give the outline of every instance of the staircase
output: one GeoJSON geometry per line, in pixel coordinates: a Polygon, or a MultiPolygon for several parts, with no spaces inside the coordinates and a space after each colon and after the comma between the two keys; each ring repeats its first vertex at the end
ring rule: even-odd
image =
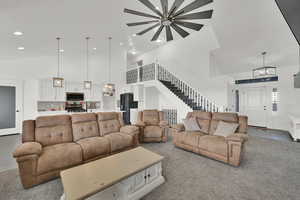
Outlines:
{"type": "Polygon", "coordinates": [[[156,64],[151,64],[149,65],[143,66],[136,69],[131,70],[127,72],[127,84],[156,80],[163,84],[163,85],[175,95],[183,102],[189,107],[193,110],[197,110],[211,112],[228,112],[227,108],[223,106],[219,106],[215,103],[202,95],[199,91],[193,88],[183,81],[167,70],[161,66],[156,64]]]}
{"type": "Polygon", "coordinates": [[[194,99],[190,99],[188,95],[187,97],[184,92],[174,84],[173,85],[171,81],[166,81],[160,80],[161,83],[165,86],[173,93],[179,98],[192,109],[195,110],[205,110],[204,107],[203,107],[196,102],[195,101],[194,99]]]}

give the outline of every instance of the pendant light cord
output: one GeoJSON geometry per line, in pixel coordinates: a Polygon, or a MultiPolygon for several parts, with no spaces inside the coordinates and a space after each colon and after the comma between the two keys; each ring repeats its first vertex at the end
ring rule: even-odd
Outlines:
{"type": "Polygon", "coordinates": [[[112,37],[107,38],[109,39],[109,81],[111,84],[111,43],[112,37]]]}
{"type": "Polygon", "coordinates": [[[89,79],[89,41],[90,37],[86,37],[86,81],[90,80],[89,79]]]}
{"type": "Polygon", "coordinates": [[[262,53],[263,57],[263,67],[265,67],[266,60],[266,56],[267,52],[264,52],[262,53]]]}
{"type": "Polygon", "coordinates": [[[59,37],[55,38],[57,39],[57,50],[58,58],[57,63],[58,61],[57,72],[57,77],[60,77],[60,38],[59,37]]]}

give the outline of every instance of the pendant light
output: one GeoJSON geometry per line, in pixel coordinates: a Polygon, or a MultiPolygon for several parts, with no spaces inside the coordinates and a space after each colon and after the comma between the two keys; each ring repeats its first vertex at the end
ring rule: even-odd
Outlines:
{"type": "Polygon", "coordinates": [[[58,37],[56,38],[57,42],[57,57],[58,61],[57,65],[58,63],[57,70],[57,76],[55,77],[53,77],[53,87],[56,88],[63,88],[63,84],[64,80],[61,76],[60,78],[61,63],[63,50],[61,48],[61,38],[58,37]]]}
{"type": "Polygon", "coordinates": [[[253,78],[268,77],[272,77],[277,75],[277,68],[272,66],[266,66],[266,58],[267,52],[262,52],[263,62],[262,67],[254,69],[253,72],[253,78]]]}
{"type": "Polygon", "coordinates": [[[106,84],[105,85],[103,89],[103,95],[106,96],[114,96],[115,92],[115,84],[111,83],[111,43],[112,37],[110,37],[108,38],[109,42],[109,55],[108,53],[109,57],[108,59],[109,65],[109,82],[106,84]]]}
{"type": "Polygon", "coordinates": [[[89,80],[89,43],[90,37],[86,37],[86,80],[84,82],[84,89],[90,90],[92,87],[92,81],[89,80]]]}

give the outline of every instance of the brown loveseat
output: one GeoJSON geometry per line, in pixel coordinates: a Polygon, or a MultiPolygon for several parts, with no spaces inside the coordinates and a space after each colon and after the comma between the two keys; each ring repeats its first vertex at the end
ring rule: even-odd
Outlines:
{"type": "Polygon", "coordinates": [[[197,121],[201,128],[201,131],[186,132],[183,124],[180,124],[173,126],[173,141],[176,146],[184,149],[190,151],[230,164],[235,166],[239,166],[241,161],[244,147],[244,144],[247,140],[247,134],[248,118],[245,116],[239,116],[233,113],[215,113],[195,111],[188,113],[187,118],[196,118],[197,121]],[[227,137],[219,136],[215,136],[214,133],[216,131],[219,121],[222,121],[232,123],[238,123],[239,126],[235,134],[233,134],[227,137]]]}
{"type": "Polygon", "coordinates": [[[162,111],[154,110],[143,110],[145,111],[140,111],[138,114],[138,119],[136,124],[135,125],[139,127],[140,127],[140,141],[143,142],[166,142],[167,140],[167,134],[168,122],[164,120],[164,114],[162,111]]]}
{"type": "Polygon", "coordinates": [[[98,113],[53,116],[39,117],[35,120],[23,121],[22,145],[17,148],[13,155],[16,159],[18,163],[21,180],[24,188],[28,188],[41,183],[52,179],[58,177],[61,170],[65,169],[107,156],[119,152],[138,146],[138,137],[139,131],[138,127],[132,126],[124,126],[121,113],[109,112],[111,113],[98,113]]]}

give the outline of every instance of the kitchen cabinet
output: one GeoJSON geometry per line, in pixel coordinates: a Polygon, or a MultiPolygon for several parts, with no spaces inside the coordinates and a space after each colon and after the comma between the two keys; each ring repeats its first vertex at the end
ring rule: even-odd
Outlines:
{"type": "Polygon", "coordinates": [[[85,101],[102,101],[102,88],[100,84],[93,84],[91,90],[84,89],[83,84],[84,83],[79,82],[64,81],[64,87],[62,88],[54,88],[52,84],[52,79],[42,79],[44,80],[39,80],[39,101],[66,101],[66,93],[69,92],[80,93],[84,93],[85,97],[85,101]]]}
{"type": "Polygon", "coordinates": [[[52,79],[47,79],[43,80],[40,80],[39,83],[39,100],[42,101],[65,101],[65,88],[54,88],[52,83],[52,79]]]}

